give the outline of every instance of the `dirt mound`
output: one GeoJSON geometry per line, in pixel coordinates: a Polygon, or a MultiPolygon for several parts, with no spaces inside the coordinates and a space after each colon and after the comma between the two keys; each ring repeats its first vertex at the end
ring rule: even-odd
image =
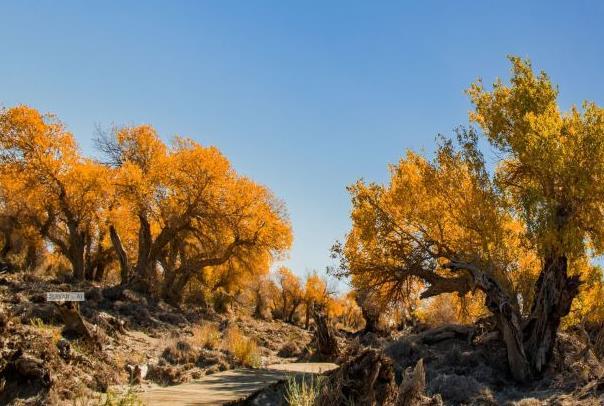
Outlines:
{"type": "Polygon", "coordinates": [[[56,326],[34,323],[34,325],[22,324],[19,318],[10,317],[0,340],[0,404],[10,404],[18,399],[25,404],[56,404],[67,399],[75,399],[91,392],[105,392],[110,385],[121,383],[120,366],[112,359],[80,340],[67,341],[61,337],[61,328],[56,326]]]}

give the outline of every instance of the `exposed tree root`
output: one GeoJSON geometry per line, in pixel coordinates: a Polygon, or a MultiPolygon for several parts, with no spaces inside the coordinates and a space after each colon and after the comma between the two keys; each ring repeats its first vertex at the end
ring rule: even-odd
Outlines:
{"type": "Polygon", "coordinates": [[[328,384],[324,387],[319,400],[319,405],[353,404],[358,405],[393,405],[397,398],[398,394],[392,361],[381,352],[373,349],[365,349],[355,357],[351,358],[338,369],[330,375],[328,384]]]}

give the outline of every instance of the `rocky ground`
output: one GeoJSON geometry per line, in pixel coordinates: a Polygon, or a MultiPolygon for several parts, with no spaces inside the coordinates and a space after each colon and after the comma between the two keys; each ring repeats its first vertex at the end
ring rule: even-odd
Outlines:
{"type": "Polygon", "coordinates": [[[308,356],[311,333],[298,327],[278,321],[260,321],[244,316],[220,315],[213,312],[194,310],[183,311],[161,302],[154,302],[130,290],[104,289],[90,285],[74,286],[21,274],[5,274],[0,277],[0,404],[97,404],[99,396],[114,387],[123,388],[143,382],[165,385],[175,385],[218,372],[247,365],[255,367],[278,363],[291,362],[308,356]],[[57,306],[45,301],[45,293],[53,291],[86,291],[86,299],[79,307],[80,313],[94,335],[94,340],[77,337],[66,331],[57,306]],[[248,347],[240,348],[240,342],[250,342],[248,347]]]}
{"type": "MultiPolygon", "coordinates": [[[[444,326],[429,329],[420,326],[406,331],[396,331],[378,335],[371,333],[349,337],[346,349],[338,361],[340,368],[327,374],[326,378],[305,383],[307,390],[314,391],[312,404],[321,405],[344,404],[367,405],[375,404],[407,406],[428,405],[511,405],[524,406],[551,405],[604,405],[604,365],[585,336],[575,331],[568,331],[560,333],[551,365],[542,377],[528,384],[519,384],[512,379],[507,363],[505,349],[496,334],[467,326],[444,326]]],[[[300,391],[301,381],[293,384],[291,380],[277,383],[249,397],[240,405],[287,405],[287,398],[300,391]]]]}
{"type": "MultiPolygon", "coordinates": [[[[22,274],[0,274],[0,404],[30,405],[47,404],[99,404],[100,400],[118,399],[106,404],[136,404],[139,397],[129,388],[149,386],[172,386],[242,366],[254,368],[291,362],[326,360],[316,355],[312,333],[299,327],[279,321],[263,321],[235,314],[223,315],[197,309],[181,310],[142,296],[130,290],[104,289],[91,285],[73,286],[22,274]],[[79,310],[93,338],[77,336],[66,330],[59,307],[44,300],[46,291],[86,291],[86,298],[79,310]],[[110,395],[115,388],[121,388],[120,394],[110,395]]],[[[339,354],[332,359],[341,367],[311,382],[314,404],[464,405],[604,405],[604,365],[588,336],[577,331],[561,331],[552,364],[543,376],[530,384],[520,385],[513,381],[507,366],[505,350],[497,335],[485,325],[479,328],[475,326],[443,326],[435,329],[422,326],[380,334],[338,332],[339,354]]],[[[287,404],[293,390],[309,384],[299,377],[273,384],[237,404],[287,404]]]]}

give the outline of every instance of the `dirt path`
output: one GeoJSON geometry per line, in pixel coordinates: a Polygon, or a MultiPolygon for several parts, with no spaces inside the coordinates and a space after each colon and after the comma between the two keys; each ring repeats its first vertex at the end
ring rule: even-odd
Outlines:
{"type": "Polygon", "coordinates": [[[329,363],[294,363],[290,364],[282,364],[270,365],[265,369],[237,369],[214,374],[192,382],[168,387],[153,386],[139,395],[145,405],[155,406],[172,405],[220,405],[247,397],[256,391],[285,378],[290,374],[307,373],[322,373],[337,368],[337,365],[329,363]]]}

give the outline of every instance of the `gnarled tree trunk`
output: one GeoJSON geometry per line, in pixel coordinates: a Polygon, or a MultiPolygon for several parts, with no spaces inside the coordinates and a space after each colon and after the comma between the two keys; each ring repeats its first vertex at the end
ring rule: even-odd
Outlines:
{"type": "Polygon", "coordinates": [[[121,283],[123,285],[129,283],[130,272],[130,268],[128,260],[127,254],[124,249],[120,238],[114,226],[110,225],[109,229],[110,233],[110,237],[120,265],[120,269],[121,283]]]}
{"type": "Polygon", "coordinates": [[[524,336],[524,345],[534,372],[540,373],[551,357],[556,338],[557,331],[559,327],[561,318],[569,313],[573,299],[577,295],[580,282],[578,276],[569,277],[567,273],[568,259],[564,256],[550,256],[545,259],[543,269],[536,283],[534,300],[530,315],[523,330],[524,336]]]}
{"type": "Polygon", "coordinates": [[[176,270],[167,276],[169,276],[169,280],[164,280],[164,284],[162,288],[162,296],[166,302],[174,306],[179,306],[182,300],[182,296],[185,288],[193,275],[192,271],[186,270],[181,270],[182,274],[178,275],[176,270]]]}
{"type": "Polygon", "coordinates": [[[136,265],[134,270],[134,274],[131,280],[135,286],[137,290],[145,293],[149,293],[151,289],[150,281],[151,269],[154,265],[155,259],[151,257],[152,240],[151,227],[149,222],[147,219],[145,214],[139,214],[139,220],[138,253],[136,265]]]}
{"type": "MultiPolygon", "coordinates": [[[[535,297],[530,315],[526,321],[522,319],[516,304],[494,279],[486,274],[477,265],[453,261],[445,266],[453,271],[466,269],[470,274],[474,285],[485,293],[487,307],[494,315],[506,346],[510,371],[517,381],[526,381],[542,373],[546,365],[550,360],[561,318],[568,314],[573,300],[577,293],[580,284],[578,276],[568,277],[567,272],[568,259],[563,255],[546,257],[543,268],[535,287],[535,297]]],[[[432,281],[435,285],[426,291],[423,297],[431,296],[431,291],[440,291],[437,285],[454,286],[450,282],[460,278],[444,278],[443,283],[436,279],[432,281]]]]}

